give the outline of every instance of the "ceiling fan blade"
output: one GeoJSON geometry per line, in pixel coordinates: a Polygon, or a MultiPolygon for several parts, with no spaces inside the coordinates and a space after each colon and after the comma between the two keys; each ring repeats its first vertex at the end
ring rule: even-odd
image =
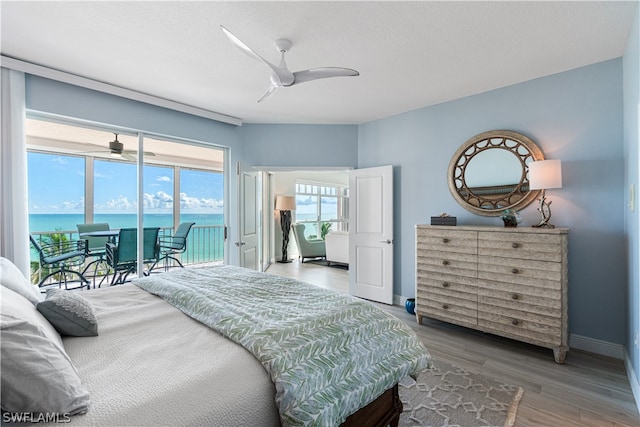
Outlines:
{"type": "Polygon", "coordinates": [[[294,80],[293,84],[298,84],[314,80],[325,78],[337,77],[360,76],[359,72],[355,70],[347,68],[335,67],[323,67],[321,68],[316,68],[295,72],[294,73],[294,80]]]}
{"type": "MultiPolygon", "coordinates": [[[[123,150],[123,154],[135,155],[139,152],[138,151],[134,150],[123,150]]],[[[146,151],[143,152],[144,156],[155,156],[155,153],[146,151]]]]}
{"type": "Polygon", "coordinates": [[[265,100],[271,96],[276,90],[279,87],[277,86],[272,84],[263,95],[257,102],[259,103],[265,100]]]}
{"type": "Polygon", "coordinates": [[[266,60],[255,52],[226,28],[221,25],[220,27],[229,40],[243,52],[249,56],[267,65],[273,71],[272,79],[279,85],[289,85],[293,83],[293,74],[288,69],[279,67],[266,60]]]}
{"type": "Polygon", "coordinates": [[[124,159],[131,161],[137,161],[136,157],[134,155],[124,152],[119,155],[124,159]]]}

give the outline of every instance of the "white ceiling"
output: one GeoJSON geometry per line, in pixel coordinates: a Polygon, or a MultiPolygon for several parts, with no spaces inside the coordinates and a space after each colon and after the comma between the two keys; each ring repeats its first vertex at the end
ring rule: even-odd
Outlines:
{"type": "Polygon", "coordinates": [[[247,123],[313,123],[358,124],[622,56],[638,1],[562,2],[549,1],[497,2],[472,1],[356,2],[269,2],[222,1],[208,2],[101,2],[15,2],[1,1],[1,51],[3,55],[238,118],[247,123]],[[280,60],[272,41],[288,37],[294,44],[286,59],[291,71],[324,66],[339,66],[357,69],[362,75],[320,80],[281,89],[263,103],[256,103],[270,84],[267,66],[246,56],[226,39],[219,27],[223,25],[258,53],[276,64],[280,60]]]}

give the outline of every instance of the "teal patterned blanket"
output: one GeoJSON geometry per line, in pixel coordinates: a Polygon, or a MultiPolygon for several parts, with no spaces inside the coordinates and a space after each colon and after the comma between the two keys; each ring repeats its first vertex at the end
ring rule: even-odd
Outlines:
{"type": "Polygon", "coordinates": [[[164,299],[184,313],[210,327],[249,350],[262,364],[270,375],[276,389],[276,402],[283,426],[338,426],[351,414],[368,404],[407,375],[414,375],[431,365],[430,355],[409,326],[372,304],[353,297],[294,280],[232,266],[219,266],[204,268],[184,268],[135,280],[137,286],[164,299]]]}

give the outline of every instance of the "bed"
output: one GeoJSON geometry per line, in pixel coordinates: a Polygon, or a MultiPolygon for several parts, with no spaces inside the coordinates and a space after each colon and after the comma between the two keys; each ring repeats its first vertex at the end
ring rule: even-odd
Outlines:
{"type": "MultiPolygon", "coordinates": [[[[405,375],[413,375],[430,366],[430,355],[408,326],[370,303],[290,279],[228,266],[178,269],[136,280],[130,284],[85,292],[57,292],[79,295],[95,313],[98,336],[63,337],[63,347],[79,378],[78,390],[76,415],[65,415],[62,420],[73,426],[151,425],[274,426],[317,425],[321,426],[354,425],[380,426],[397,423],[402,407],[397,394],[397,384],[405,375]]],[[[7,291],[3,290],[3,340],[5,336],[7,291]]],[[[16,421],[61,421],[59,417],[34,419],[33,415],[16,421]]],[[[3,371],[7,357],[3,341],[2,354],[3,371]]],[[[5,411],[5,380],[3,376],[3,407],[5,411]]]]}

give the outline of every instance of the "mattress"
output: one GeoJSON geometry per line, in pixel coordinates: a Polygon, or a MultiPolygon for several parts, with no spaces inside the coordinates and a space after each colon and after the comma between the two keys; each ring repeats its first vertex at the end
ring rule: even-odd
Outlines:
{"type": "Polygon", "coordinates": [[[268,374],[256,358],[245,349],[184,314],[161,299],[131,284],[81,293],[95,305],[99,327],[99,337],[67,337],[62,341],[91,397],[91,405],[87,414],[71,417],[70,425],[115,426],[190,426],[280,426],[279,415],[274,402],[275,388],[268,374]]]}

